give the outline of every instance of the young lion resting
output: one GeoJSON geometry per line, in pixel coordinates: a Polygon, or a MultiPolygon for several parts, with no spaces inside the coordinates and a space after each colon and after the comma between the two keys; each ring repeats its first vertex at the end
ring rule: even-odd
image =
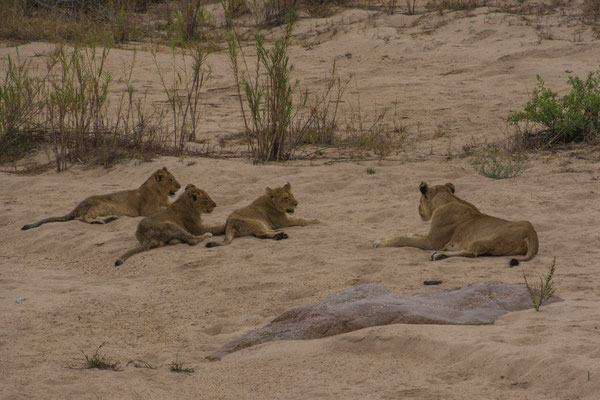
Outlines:
{"type": "Polygon", "coordinates": [[[236,237],[253,235],[259,238],[279,240],[288,238],[287,234],[278,230],[279,228],[295,226],[305,226],[309,224],[316,224],[320,221],[316,219],[311,220],[289,217],[286,213],[292,214],[298,203],[294,197],[291,190],[291,185],[288,183],[282,187],[274,189],[266,188],[266,194],[258,198],[250,205],[235,211],[228,218],[226,224],[224,241],[220,243],[216,242],[208,242],[205,247],[211,247],[227,245],[236,237]]]}
{"type": "Polygon", "coordinates": [[[461,199],[454,195],[455,187],[451,183],[430,187],[423,181],[419,187],[422,194],[419,206],[419,213],[423,221],[432,220],[429,232],[426,236],[403,236],[384,241],[375,241],[372,247],[399,247],[408,246],[428,250],[435,250],[431,256],[431,260],[438,260],[454,256],[475,257],[485,255],[497,256],[516,255],[526,255],[522,257],[510,259],[510,266],[518,265],[520,261],[527,261],[532,259],[538,251],[538,236],[531,223],[525,221],[515,222],[509,221],[483,214],[473,205],[461,199]]]}
{"type": "Polygon", "coordinates": [[[139,224],[136,232],[136,236],[141,245],[125,253],[115,262],[115,266],[119,266],[133,255],[138,253],[169,244],[187,243],[193,246],[214,234],[218,235],[223,234],[225,229],[224,225],[210,227],[202,226],[201,213],[211,213],[216,206],[214,202],[206,192],[189,183],[179,198],[166,209],[143,219],[139,224]]]}
{"type": "Polygon", "coordinates": [[[21,229],[26,230],[37,227],[48,222],[63,222],[78,219],[89,224],[103,224],[111,222],[121,216],[128,216],[133,217],[150,215],[165,208],[169,205],[169,196],[174,196],[180,185],[166,167],[155,172],[138,189],[122,191],[104,195],[94,195],[83,200],[78,206],[65,216],[47,218],[31,224],[24,225],[21,229]]]}

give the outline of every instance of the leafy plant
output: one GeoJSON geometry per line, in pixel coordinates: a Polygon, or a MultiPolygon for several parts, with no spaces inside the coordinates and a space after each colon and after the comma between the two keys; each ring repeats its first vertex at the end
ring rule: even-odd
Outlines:
{"type": "Polygon", "coordinates": [[[560,96],[555,92],[545,86],[544,80],[538,75],[537,80],[537,86],[523,111],[513,112],[505,119],[508,123],[518,127],[523,122],[533,123],[535,127],[533,132],[526,128],[524,135],[543,147],[550,146],[556,143],[590,142],[598,138],[598,134],[600,130],[600,69],[595,72],[590,73],[585,81],[577,77],[569,76],[568,83],[571,87],[570,93],[560,96]]]}
{"type": "Polygon", "coordinates": [[[526,167],[526,164],[519,153],[513,154],[507,154],[499,149],[497,145],[488,145],[473,157],[472,162],[473,168],[481,175],[494,179],[504,179],[513,178],[521,174],[526,167]]]}
{"type": "Polygon", "coordinates": [[[552,280],[555,269],[555,264],[556,258],[554,258],[545,277],[540,277],[540,282],[538,285],[534,286],[529,285],[524,270],[523,271],[523,275],[526,287],[529,293],[534,307],[536,311],[538,311],[543,302],[548,299],[552,297],[555,291],[554,284],[552,280]]]}

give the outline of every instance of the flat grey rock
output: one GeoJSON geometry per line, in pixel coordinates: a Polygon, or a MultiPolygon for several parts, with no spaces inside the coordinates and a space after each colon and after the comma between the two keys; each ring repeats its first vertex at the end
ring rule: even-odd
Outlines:
{"type": "MultiPolygon", "coordinates": [[[[498,317],[510,311],[517,311],[533,308],[529,293],[524,285],[503,283],[490,281],[468,285],[462,288],[410,295],[392,292],[379,284],[362,284],[330,295],[317,302],[295,308],[284,313],[262,328],[251,331],[228,343],[206,358],[215,361],[230,353],[259,344],[276,340],[316,339],[335,335],[369,327],[393,324],[429,324],[482,325],[493,324],[498,317]]],[[[562,300],[556,296],[545,301],[545,304],[562,300]]]]}

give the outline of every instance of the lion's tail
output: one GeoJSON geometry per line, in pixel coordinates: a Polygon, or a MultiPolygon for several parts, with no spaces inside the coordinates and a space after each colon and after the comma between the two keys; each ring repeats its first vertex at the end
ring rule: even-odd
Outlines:
{"type": "Polygon", "coordinates": [[[150,250],[151,247],[148,245],[143,245],[136,248],[130,250],[123,254],[120,258],[115,261],[115,267],[117,267],[124,263],[127,259],[136,254],[146,251],[150,250]]]}
{"type": "Polygon", "coordinates": [[[509,266],[514,266],[519,265],[519,261],[529,261],[537,254],[539,247],[538,237],[536,231],[532,229],[528,234],[525,239],[527,242],[527,252],[525,256],[512,258],[509,262],[509,266]]]}
{"type": "Polygon", "coordinates": [[[220,246],[224,246],[230,244],[233,239],[235,235],[235,229],[234,224],[229,222],[229,219],[226,223],[225,232],[224,231],[225,237],[223,242],[210,242],[206,243],[206,247],[210,248],[213,247],[220,246]]]}
{"type": "Polygon", "coordinates": [[[24,225],[21,229],[23,230],[27,230],[33,228],[35,228],[43,224],[51,222],[64,222],[69,221],[75,219],[76,214],[74,210],[64,216],[47,218],[31,224],[24,225]]]}

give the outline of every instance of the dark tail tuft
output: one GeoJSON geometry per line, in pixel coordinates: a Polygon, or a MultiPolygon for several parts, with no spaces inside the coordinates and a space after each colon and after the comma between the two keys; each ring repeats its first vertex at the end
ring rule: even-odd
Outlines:
{"type": "Polygon", "coordinates": [[[205,247],[210,248],[218,246],[218,243],[216,242],[209,242],[207,243],[206,243],[205,247]]]}
{"type": "Polygon", "coordinates": [[[519,260],[515,259],[517,258],[512,258],[509,262],[509,266],[511,267],[518,266],[520,264],[519,260]]]}
{"type": "Polygon", "coordinates": [[[123,261],[120,259],[118,259],[115,263],[115,267],[117,267],[121,265],[122,263],[123,265],[123,261]]]}
{"type": "Polygon", "coordinates": [[[31,228],[32,227],[28,224],[26,225],[25,225],[20,229],[23,230],[27,230],[31,228]]]}

